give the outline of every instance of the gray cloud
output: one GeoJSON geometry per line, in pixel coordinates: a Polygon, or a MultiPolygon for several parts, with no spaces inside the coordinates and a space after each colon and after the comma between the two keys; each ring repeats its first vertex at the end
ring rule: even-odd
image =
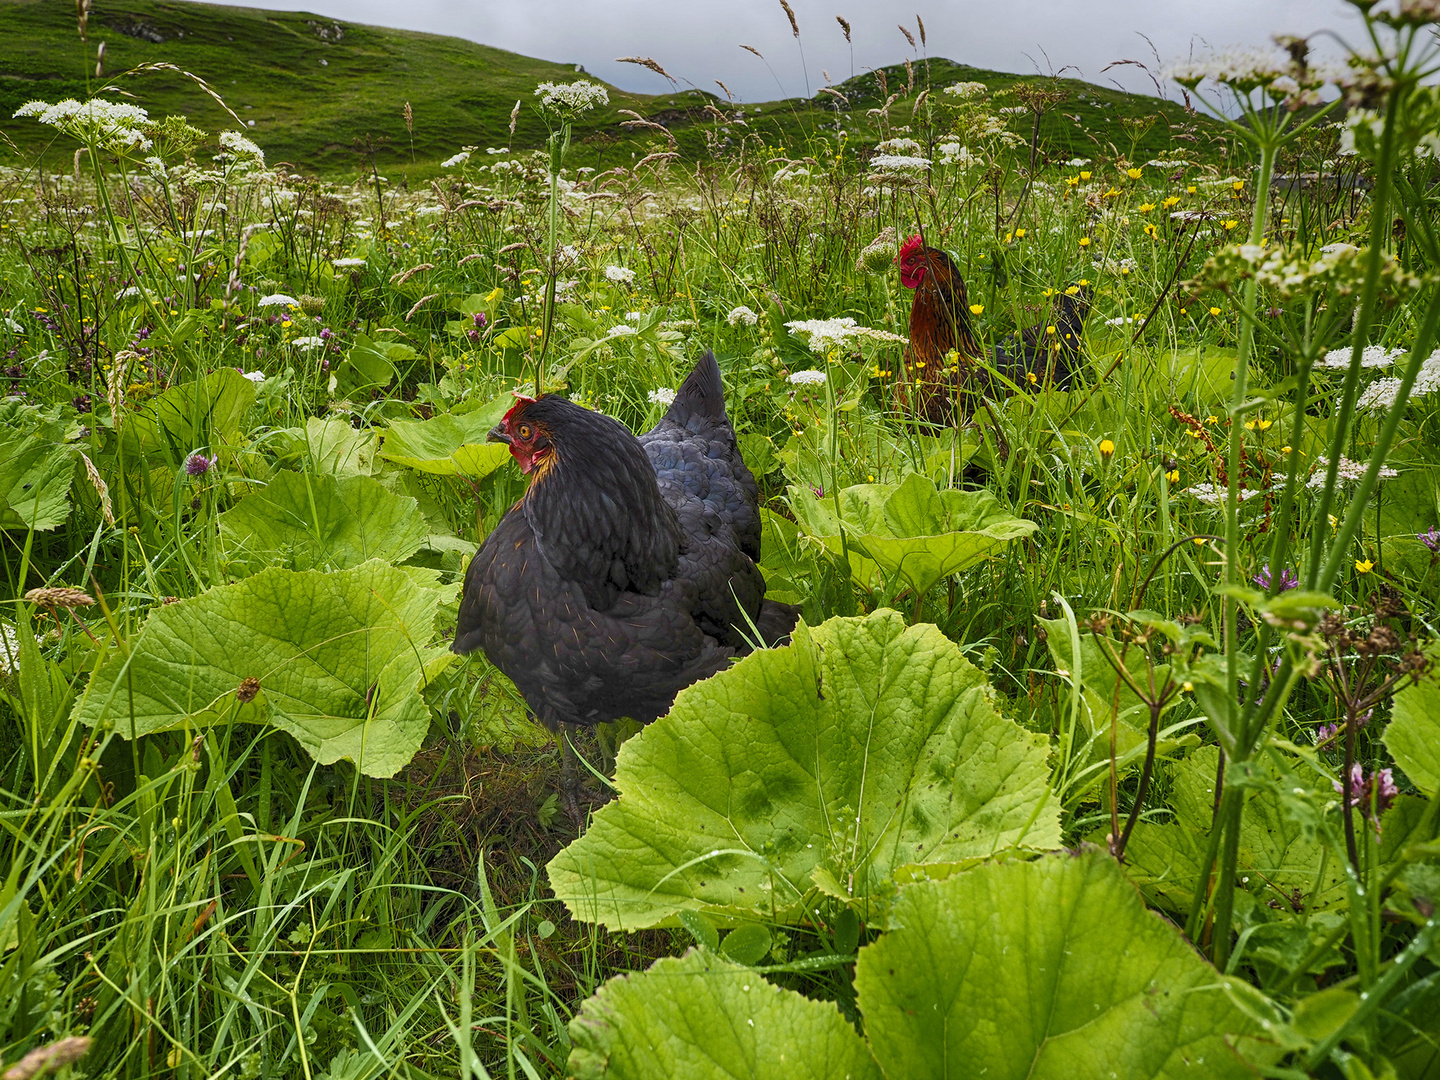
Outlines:
{"type": "Polygon", "coordinates": [[[1145,72],[1129,66],[1103,71],[1113,61],[1132,58],[1153,66],[1156,52],[1164,62],[1198,48],[1264,43],[1276,32],[1308,34],[1327,29],[1354,38],[1358,22],[1347,5],[1329,0],[962,0],[934,4],[915,0],[792,0],[802,34],[798,43],[777,0],[591,0],[406,0],[306,0],[248,0],[253,7],[314,11],[336,19],[458,36],[530,56],[581,64],[592,74],[628,90],[661,94],[670,87],[659,75],[613,61],[623,55],[651,56],[681,81],[718,93],[717,78],[744,101],[799,95],[824,83],[824,70],[837,82],[873,66],[896,63],[912,53],[897,24],[904,24],[917,38],[916,13],[925,21],[929,54],[984,68],[1024,73],[1058,72],[1139,92],[1155,92],[1145,72]],[[843,15],[853,27],[853,54],[835,20],[843,15]],[[742,42],[761,51],[765,62],[739,48],[742,42]]]}

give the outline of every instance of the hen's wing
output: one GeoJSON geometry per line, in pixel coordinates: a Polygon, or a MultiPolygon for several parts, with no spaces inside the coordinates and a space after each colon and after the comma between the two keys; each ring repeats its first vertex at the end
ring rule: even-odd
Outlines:
{"type": "Polygon", "coordinates": [[[1085,319],[1090,307],[1092,292],[1089,286],[1081,286],[1075,294],[1061,293],[1048,322],[1026,330],[1017,339],[1013,337],[995,347],[994,362],[996,369],[1023,387],[1029,374],[1034,373],[1039,381],[1049,381],[1060,389],[1068,389],[1074,381],[1074,363],[1081,354],[1085,319]]]}
{"type": "Polygon", "coordinates": [[[696,596],[695,618],[704,632],[736,647],[743,646],[746,624],[758,616],[765,586],[756,563],[760,556],[760,522],[758,510],[758,485],[742,458],[725,409],[720,371],[712,353],[706,352],[683,384],[663,420],[639,439],[655,469],[662,497],[675,509],[682,531],[680,562],[675,576],[694,585],[696,596]]]}
{"type": "Polygon", "coordinates": [[[530,524],[519,508],[511,510],[486,540],[468,568],[453,650],[463,654],[482,647],[491,661],[514,682],[539,720],[551,726],[557,723],[593,724],[627,716],[645,722],[666,713],[679,690],[728,666],[732,651],[704,633],[690,612],[699,604],[695,584],[680,575],[664,583],[656,596],[622,591],[607,612],[590,607],[580,586],[561,577],[538,550],[530,524]]]}

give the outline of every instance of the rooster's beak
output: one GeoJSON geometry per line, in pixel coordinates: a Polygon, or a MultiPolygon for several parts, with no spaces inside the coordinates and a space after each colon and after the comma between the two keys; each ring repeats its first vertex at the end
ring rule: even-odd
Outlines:
{"type": "Polygon", "coordinates": [[[498,424],[487,433],[487,442],[502,442],[508,444],[512,444],[512,439],[504,429],[503,425],[498,424]]]}

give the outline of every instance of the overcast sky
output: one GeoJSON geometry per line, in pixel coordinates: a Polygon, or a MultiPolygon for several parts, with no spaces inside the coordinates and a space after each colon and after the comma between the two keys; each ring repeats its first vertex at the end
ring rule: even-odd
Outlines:
{"type": "Polygon", "coordinates": [[[1155,92],[1146,74],[1131,66],[1102,71],[1113,60],[1132,59],[1154,64],[1148,37],[1164,62],[1184,55],[1193,47],[1263,44],[1276,32],[1308,34],[1324,28],[1352,35],[1358,23],[1340,0],[853,0],[791,0],[802,33],[798,46],[778,0],[339,0],[248,0],[248,6],[317,12],[335,19],[453,35],[535,57],[578,64],[612,84],[634,92],[665,93],[666,80],[637,66],[614,63],[617,56],[651,56],[681,82],[718,92],[718,78],[741,100],[760,101],[805,93],[807,68],[810,92],[824,84],[824,70],[837,82],[873,66],[896,63],[913,54],[896,24],[905,24],[918,41],[916,14],[925,22],[929,54],[981,67],[1027,74],[1052,71],[1144,92],[1155,92]],[[836,19],[843,15],[852,25],[853,57],[836,19]],[[739,48],[742,43],[758,48],[765,61],[739,48]]]}

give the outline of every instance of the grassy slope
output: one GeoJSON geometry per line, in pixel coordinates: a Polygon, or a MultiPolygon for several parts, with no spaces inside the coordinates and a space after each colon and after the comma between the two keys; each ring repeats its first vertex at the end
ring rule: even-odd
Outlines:
{"type": "MultiPolygon", "coordinates": [[[[88,48],[79,42],[72,5],[54,0],[0,0],[0,133],[28,152],[45,146],[47,128],[10,116],[24,100],[85,96],[96,43],[106,42],[105,69],[110,78],[145,62],[170,62],[209,81],[242,119],[256,121],[252,134],[273,160],[286,160],[329,173],[355,164],[354,140],[367,134],[389,141],[381,160],[393,166],[410,162],[412,144],[400,114],[405,101],[414,106],[414,158],[432,164],[465,144],[506,145],[510,113],[517,98],[523,102],[515,147],[538,148],[546,133],[529,105],[537,82],[575,79],[575,67],[538,60],[456,38],[345,23],[306,14],[151,0],[95,3],[90,19],[88,48]]],[[[1041,137],[1051,154],[1092,154],[1112,143],[1121,152],[1131,151],[1131,119],[1159,117],[1137,149],[1142,155],[1168,143],[1167,125],[1193,123],[1176,104],[1062,79],[1071,96],[1046,118],[1041,137]]],[[[664,117],[688,158],[706,154],[699,115],[710,96],[694,91],[652,97],[611,90],[612,105],[576,129],[577,159],[600,165],[625,161],[654,147],[657,135],[629,135],[616,126],[618,107],[664,117]]],[[[159,71],[119,80],[153,115],[182,114],[211,132],[236,125],[196,84],[176,72],[159,71]]],[[[799,154],[816,127],[837,121],[830,98],[818,105],[796,100],[748,107],[750,130],[799,154]]],[[[864,114],[881,102],[876,78],[868,73],[840,86],[853,102],[841,122],[857,138],[874,137],[874,121],[864,114]]],[[[1018,76],[932,60],[927,78],[937,89],[961,78],[982,81],[999,91],[1023,80],[1018,76]]],[[[898,124],[910,120],[909,103],[897,102],[890,111],[898,124]]],[[[886,69],[892,90],[905,86],[905,69],[886,69]]],[[[910,102],[928,83],[921,64],[910,102]]],[[[49,157],[57,167],[70,151],[57,146],[49,157]]]]}

